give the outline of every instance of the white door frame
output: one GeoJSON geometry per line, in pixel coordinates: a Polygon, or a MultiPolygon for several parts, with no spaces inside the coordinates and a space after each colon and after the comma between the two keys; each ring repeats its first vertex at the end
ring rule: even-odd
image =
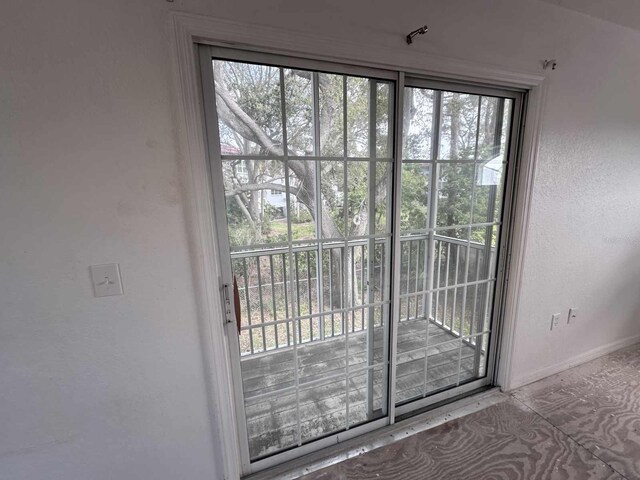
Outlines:
{"type": "Polygon", "coordinates": [[[296,32],[195,15],[174,12],[170,14],[173,33],[172,42],[175,82],[179,107],[179,130],[186,203],[185,209],[189,225],[193,274],[211,411],[211,421],[214,439],[222,444],[222,461],[225,480],[238,479],[241,475],[240,451],[235,414],[229,347],[225,337],[224,310],[220,288],[220,258],[215,225],[212,188],[207,152],[196,42],[273,53],[286,54],[327,61],[395,70],[435,78],[526,89],[528,94],[521,153],[516,180],[517,184],[510,259],[507,268],[508,285],[500,334],[501,338],[497,384],[509,391],[512,379],[511,363],[526,243],[546,84],[543,75],[496,68],[470,62],[429,55],[409,48],[382,48],[304,32],[296,32]]]}

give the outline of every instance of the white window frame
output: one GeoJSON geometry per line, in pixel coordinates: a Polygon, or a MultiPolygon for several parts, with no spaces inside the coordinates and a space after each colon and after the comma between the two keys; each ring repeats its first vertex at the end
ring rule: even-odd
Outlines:
{"type": "Polygon", "coordinates": [[[180,138],[186,191],[185,198],[192,251],[191,255],[198,315],[210,401],[212,427],[215,439],[222,444],[219,461],[223,464],[224,479],[235,479],[252,471],[250,466],[242,465],[234,406],[230,354],[223,323],[224,305],[219,291],[221,267],[214,215],[212,186],[207,151],[196,43],[239,48],[245,50],[295,56],[356,66],[404,72],[421,77],[527,90],[527,99],[517,175],[516,206],[512,221],[511,254],[506,266],[508,287],[505,297],[498,352],[500,359],[496,382],[503,390],[509,390],[512,382],[511,365],[527,237],[529,217],[541,127],[541,120],[546,88],[545,77],[537,74],[489,67],[476,63],[431,56],[405,46],[396,48],[367,45],[304,32],[289,32],[274,28],[181,13],[171,13],[174,72],[179,108],[180,138]]]}

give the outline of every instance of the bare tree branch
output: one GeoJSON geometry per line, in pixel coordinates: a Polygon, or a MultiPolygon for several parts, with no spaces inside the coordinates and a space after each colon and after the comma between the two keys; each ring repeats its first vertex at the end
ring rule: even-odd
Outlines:
{"type": "Polygon", "coordinates": [[[254,221],[251,216],[251,215],[241,199],[240,199],[239,195],[234,195],[234,198],[244,216],[245,216],[251,227],[255,232],[256,230],[256,226],[254,221]]]}

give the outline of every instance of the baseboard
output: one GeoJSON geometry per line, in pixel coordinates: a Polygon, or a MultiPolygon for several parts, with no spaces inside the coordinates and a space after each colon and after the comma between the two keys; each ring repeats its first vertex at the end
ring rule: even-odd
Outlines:
{"type": "Polygon", "coordinates": [[[509,384],[509,389],[504,391],[510,391],[523,386],[543,379],[550,376],[564,371],[571,368],[585,363],[612,352],[635,344],[640,342],[640,335],[631,337],[620,340],[598,347],[569,359],[561,363],[540,369],[530,374],[512,380],[509,384]]]}

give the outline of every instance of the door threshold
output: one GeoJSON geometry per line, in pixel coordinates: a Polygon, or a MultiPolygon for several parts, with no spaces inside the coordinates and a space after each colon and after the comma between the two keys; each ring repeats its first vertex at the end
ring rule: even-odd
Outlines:
{"type": "Polygon", "coordinates": [[[499,387],[493,387],[440,406],[436,406],[424,412],[408,416],[394,424],[379,429],[301,457],[271,468],[243,477],[243,480],[266,480],[276,478],[284,480],[293,480],[310,473],[390,444],[410,436],[441,425],[451,420],[463,417],[504,401],[510,397],[501,392],[499,387]]]}

